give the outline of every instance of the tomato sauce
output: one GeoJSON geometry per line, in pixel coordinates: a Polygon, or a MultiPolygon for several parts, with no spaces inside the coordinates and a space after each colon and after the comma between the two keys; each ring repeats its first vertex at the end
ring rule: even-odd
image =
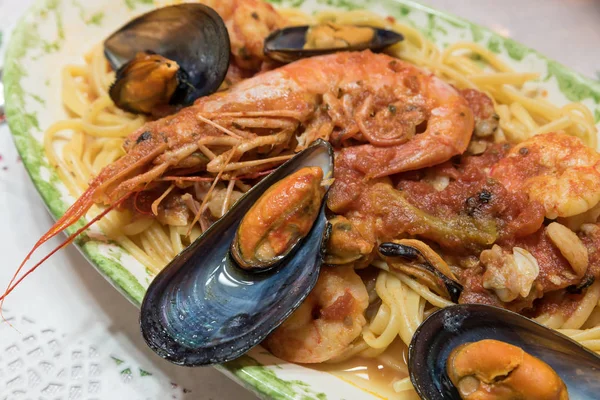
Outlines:
{"type": "MultiPolygon", "coordinates": [[[[365,239],[374,243],[410,236],[431,242],[442,248],[444,256],[454,256],[460,259],[474,256],[477,260],[481,251],[497,244],[506,249],[520,247],[530,252],[538,261],[540,272],[527,299],[520,298],[508,304],[501,302],[493,292],[483,287],[484,266],[477,261],[474,266],[457,271],[464,288],[460,303],[481,303],[506,307],[515,311],[530,309],[534,301],[545,293],[576,286],[585,280],[577,277],[569,264],[545,233],[544,220],[545,211],[543,205],[530,199],[523,191],[510,191],[499,181],[490,177],[490,170],[510,151],[510,144],[491,144],[481,155],[465,154],[443,164],[430,168],[408,172],[377,180],[368,180],[360,173],[341,163],[336,164],[336,180],[329,196],[328,205],[331,210],[348,218],[365,239]],[[435,179],[443,181],[442,185],[434,184],[435,179]]],[[[586,246],[591,249],[589,275],[596,278],[600,273],[600,228],[596,235],[581,238],[586,246]]]]}

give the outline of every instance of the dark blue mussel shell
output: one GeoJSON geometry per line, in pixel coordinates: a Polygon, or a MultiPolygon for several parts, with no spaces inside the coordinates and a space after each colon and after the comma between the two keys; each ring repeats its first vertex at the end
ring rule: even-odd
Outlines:
{"type": "Polygon", "coordinates": [[[451,351],[461,344],[488,339],[503,341],[519,347],[551,366],[561,378],[567,387],[570,399],[600,399],[600,357],[569,338],[532,320],[510,311],[495,307],[477,304],[464,304],[444,308],[434,313],[422,323],[416,332],[409,347],[409,370],[412,383],[421,398],[427,400],[460,400],[460,396],[447,375],[446,362],[451,351]]]}
{"type": "Polygon", "coordinates": [[[181,253],[155,278],[148,289],[141,307],[140,323],[143,336],[149,346],[160,356],[176,364],[188,366],[197,366],[227,362],[240,356],[259,343],[288,317],[301,303],[313,288],[318,278],[327,229],[323,200],[319,215],[308,235],[300,242],[292,252],[273,269],[259,273],[241,270],[230,257],[229,250],[239,224],[247,211],[269,187],[286,176],[306,166],[321,166],[325,176],[333,174],[333,150],[327,142],[319,140],[284,164],[254,187],[233,206],[231,210],[181,253]]]}
{"type": "Polygon", "coordinates": [[[303,58],[327,54],[342,51],[359,51],[369,49],[374,52],[378,52],[383,50],[387,47],[397,43],[404,39],[403,35],[393,31],[379,28],[370,28],[374,30],[374,37],[370,42],[350,47],[323,49],[303,49],[306,41],[306,34],[310,26],[294,26],[275,31],[266,38],[264,44],[264,51],[265,55],[274,60],[281,62],[288,63],[303,58]]]}
{"type": "Polygon", "coordinates": [[[229,66],[230,50],[229,36],[225,24],[217,12],[205,5],[187,3],[158,8],[132,20],[108,37],[104,43],[104,53],[112,68],[116,71],[134,58],[137,53],[142,52],[156,53],[168,59],[176,61],[181,66],[180,84],[171,100],[171,104],[189,105],[198,98],[215,92],[223,81],[229,66]]]}

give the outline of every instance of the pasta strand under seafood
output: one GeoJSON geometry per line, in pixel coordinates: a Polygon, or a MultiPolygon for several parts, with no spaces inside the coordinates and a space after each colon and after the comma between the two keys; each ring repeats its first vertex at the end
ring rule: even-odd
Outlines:
{"type": "MultiPolygon", "coordinates": [[[[150,274],[156,274],[173,258],[201,234],[211,222],[222,216],[251,185],[254,179],[268,172],[290,158],[296,141],[300,143],[306,138],[293,136],[298,124],[299,114],[288,110],[284,113],[268,112],[232,112],[219,115],[203,114],[197,117],[227,136],[203,137],[196,148],[178,155],[185,163],[180,174],[165,177],[161,193],[151,199],[135,198],[132,203],[141,213],[134,214],[126,210],[113,209],[98,225],[106,236],[117,243],[147,268],[150,274]],[[199,179],[185,179],[185,172],[196,173],[201,170],[205,172],[199,179]],[[177,192],[190,194],[179,202],[168,194],[177,192]],[[248,140],[256,129],[268,130],[267,134],[248,140]],[[228,129],[223,126],[232,121],[234,128],[228,129]]],[[[387,54],[422,67],[460,89],[476,89],[490,96],[499,119],[500,129],[492,134],[495,140],[519,143],[538,135],[559,130],[580,138],[589,148],[598,149],[597,134],[593,115],[583,104],[553,105],[539,93],[525,90],[522,85],[538,79],[538,74],[515,71],[495,54],[476,43],[460,42],[441,50],[415,28],[367,11],[324,11],[311,15],[293,9],[278,11],[289,26],[329,22],[382,27],[402,33],[406,40],[388,49],[387,54]]],[[[126,137],[149,121],[148,117],[130,114],[117,108],[107,94],[115,76],[106,62],[100,44],[86,55],[84,64],[66,66],[62,72],[62,101],[69,114],[69,118],[56,122],[45,131],[44,150],[49,161],[72,196],[78,198],[102,169],[124,155],[126,137]]],[[[383,364],[391,365],[388,350],[399,344],[408,345],[419,324],[433,311],[454,303],[421,282],[377,259],[370,264],[378,268],[374,289],[381,302],[356,339],[344,352],[330,361],[339,363],[354,357],[373,358],[383,364]]],[[[600,307],[600,281],[590,286],[571,315],[543,314],[537,321],[560,331],[594,351],[600,352],[600,327],[581,329],[600,307]]],[[[415,394],[409,379],[405,377],[392,383],[400,398],[414,398],[415,394]]],[[[90,219],[103,213],[102,207],[93,206],[86,216],[90,219]]],[[[369,386],[359,379],[353,384],[369,386]]],[[[394,354],[392,358],[398,360],[402,355],[394,354]]]]}

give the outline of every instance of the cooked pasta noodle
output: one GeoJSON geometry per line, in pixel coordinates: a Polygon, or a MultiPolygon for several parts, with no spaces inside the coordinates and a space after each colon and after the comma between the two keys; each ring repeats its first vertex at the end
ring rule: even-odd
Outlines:
{"type": "MultiPolygon", "coordinates": [[[[489,95],[493,100],[501,128],[495,134],[495,141],[519,142],[543,133],[560,130],[579,137],[590,147],[597,148],[597,134],[593,116],[583,104],[568,104],[560,108],[544,99],[540,93],[524,90],[523,85],[538,78],[538,74],[515,71],[495,54],[475,43],[457,42],[441,51],[415,28],[379,16],[367,11],[336,12],[326,11],[310,16],[297,10],[280,10],[291,26],[327,22],[384,27],[401,32],[406,40],[388,49],[389,54],[423,67],[459,88],[475,88],[489,95]]],[[[71,117],[51,125],[45,133],[44,146],[48,159],[73,197],[77,197],[85,190],[89,181],[104,167],[123,156],[123,139],[146,122],[146,117],[132,115],[116,108],[108,96],[108,88],[114,79],[99,45],[85,57],[85,64],[65,67],[62,74],[62,100],[71,117]]],[[[356,356],[377,359],[387,366],[399,361],[399,355],[391,356],[385,350],[399,340],[408,345],[419,324],[433,311],[453,303],[403,273],[392,269],[384,262],[375,260],[372,264],[379,268],[375,289],[381,304],[357,341],[343,354],[331,361],[340,362],[356,356]]],[[[244,130],[226,131],[226,136],[205,138],[198,148],[208,160],[222,160],[216,179],[197,185],[196,191],[203,203],[194,206],[222,215],[241,193],[249,189],[249,185],[235,178],[236,172],[276,164],[288,159],[291,155],[281,153],[280,144],[289,140],[296,127],[288,127],[289,120],[271,118],[272,128],[281,128],[280,133],[249,142],[246,151],[267,145],[273,146],[271,158],[231,162],[223,149],[235,145],[244,134],[244,130]]],[[[201,233],[204,228],[199,212],[200,226],[193,223],[182,226],[164,225],[152,217],[134,219],[129,211],[113,211],[97,224],[107,236],[114,240],[153,273],[157,272],[201,233]]],[[[594,351],[600,351],[600,327],[582,330],[589,317],[600,307],[600,283],[596,282],[588,290],[574,313],[566,316],[559,313],[542,315],[538,321],[561,331],[594,351]]],[[[393,382],[394,391],[406,394],[413,390],[409,380],[405,378],[393,382]]],[[[174,183],[152,203],[152,213],[157,216],[159,205],[175,187],[174,183]]],[[[204,115],[205,121],[221,129],[214,116],[204,115]]],[[[406,366],[400,361],[401,367],[394,367],[406,375],[406,366]]],[[[218,118],[237,118],[242,116],[232,113],[218,118]]],[[[90,214],[98,214],[102,211],[94,205],[90,214]]]]}
{"type": "MultiPolygon", "coordinates": [[[[295,25],[329,21],[344,24],[359,24],[390,28],[402,33],[406,40],[388,50],[390,54],[425,68],[460,88],[474,88],[484,92],[491,97],[500,116],[500,129],[496,136],[496,141],[508,140],[514,142],[520,142],[539,134],[560,130],[579,137],[590,147],[597,149],[597,131],[594,125],[594,120],[588,108],[581,104],[572,103],[562,107],[555,106],[539,95],[533,97],[522,89],[522,85],[537,78],[538,74],[516,72],[493,53],[475,43],[462,42],[453,44],[440,53],[436,46],[415,29],[397,22],[391,22],[368,11],[336,12],[324,12],[302,19],[297,10],[291,10],[290,14],[295,25]],[[475,56],[485,62],[484,68],[467,56],[475,56]]],[[[379,310],[364,331],[361,343],[366,345],[352,347],[344,357],[355,356],[368,357],[373,348],[381,349],[382,344],[391,344],[390,337],[398,337],[408,345],[416,327],[423,319],[425,306],[444,307],[452,303],[434,293],[426,286],[400,272],[392,271],[393,275],[382,271],[377,278],[377,293],[382,301],[379,310]],[[414,301],[414,295],[418,296],[419,302],[414,301]]],[[[587,331],[579,330],[598,303],[597,287],[591,287],[575,312],[567,318],[560,316],[548,316],[548,322],[552,328],[573,328],[562,332],[594,350],[600,351],[600,331],[597,327],[587,331]]],[[[409,378],[393,382],[395,391],[406,393],[413,390],[409,378]]],[[[389,271],[389,267],[383,262],[374,262],[382,269],[389,271]]]]}

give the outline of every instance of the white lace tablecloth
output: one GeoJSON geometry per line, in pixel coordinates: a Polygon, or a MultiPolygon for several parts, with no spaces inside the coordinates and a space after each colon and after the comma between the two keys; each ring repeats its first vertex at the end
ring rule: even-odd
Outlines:
{"type": "MultiPolygon", "coordinates": [[[[254,399],[253,395],[211,368],[186,369],[174,366],[158,358],[145,346],[138,329],[138,311],[106,282],[72,246],[53,257],[20,286],[5,303],[5,316],[14,327],[0,323],[0,400],[33,399],[158,399],[212,399],[234,400],[254,399]]],[[[600,56],[596,49],[600,40],[600,2],[592,0],[507,0],[502,2],[491,0],[425,0],[424,2],[480,23],[525,43],[589,76],[594,76],[600,67],[600,56]]],[[[19,160],[6,124],[0,127],[0,287],[4,288],[15,269],[32,245],[51,225],[52,221],[19,160]]],[[[4,43],[9,29],[32,0],[0,0],[0,31],[4,32],[4,43]]],[[[48,248],[58,244],[58,240],[53,240],[48,248]]]]}
{"type": "MultiPolygon", "coordinates": [[[[72,245],[53,257],[26,280],[6,301],[4,316],[13,326],[0,322],[0,400],[77,400],[143,400],[195,399],[204,400],[244,400],[257,399],[254,395],[212,368],[186,368],[173,365],[157,357],[145,344],[138,329],[138,310],[104,280],[72,245]]],[[[16,268],[35,241],[50,227],[53,222],[19,159],[7,126],[0,124],[0,286],[3,291],[16,268]]],[[[3,33],[3,47],[7,44],[7,33],[32,0],[0,0],[0,29],[3,33]]],[[[65,237],[61,236],[43,249],[54,248],[65,237]]]]}

